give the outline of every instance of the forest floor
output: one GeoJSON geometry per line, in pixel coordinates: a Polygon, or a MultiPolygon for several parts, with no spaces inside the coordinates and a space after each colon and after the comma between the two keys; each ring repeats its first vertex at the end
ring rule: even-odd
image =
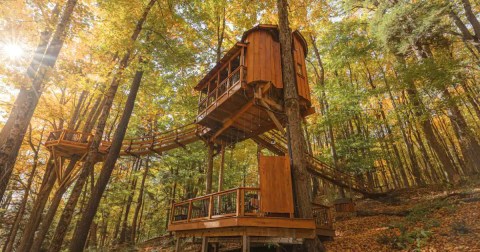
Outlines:
{"type": "Polygon", "coordinates": [[[480,184],[474,185],[470,184],[454,190],[447,190],[440,188],[427,188],[403,190],[396,193],[396,197],[391,198],[389,202],[381,202],[368,199],[360,200],[356,202],[357,215],[337,220],[335,224],[336,234],[334,241],[329,241],[324,243],[328,251],[444,251],[480,251],[480,184]]]}
{"type": "MultiPolygon", "coordinates": [[[[465,185],[456,189],[448,189],[437,187],[432,187],[416,189],[406,189],[395,192],[394,196],[381,201],[368,199],[357,199],[356,204],[356,215],[344,216],[338,216],[335,223],[336,235],[333,241],[324,242],[327,251],[344,251],[348,252],[375,251],[426,251],[430,252],[445,251],[464,251],[469,252],[480,251],[480,181],[475,184],[465,185]]],[[[165,238],[160,246],[157,242],[157,246],[145,246],[141,251],[173,251],[172,245],[173,241],[171,237],[165,238]]],[[[185,244],[184,251],[195,251],[199,249],[199,244],[185,244]]]]}

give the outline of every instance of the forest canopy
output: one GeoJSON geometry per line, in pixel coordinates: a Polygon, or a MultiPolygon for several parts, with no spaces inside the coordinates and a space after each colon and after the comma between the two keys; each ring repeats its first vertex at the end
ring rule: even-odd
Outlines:
{"type": "MultiPolygon", "coordinates": [[[[74,159],[55,158],[44,143],[60,130],[79,131],[78,139],[89,136],[96,152],[103,141],[120,142],[125,139],[143,138],[193,123],[197,119],[199,93],[193,89],[209,70],[240,40],[243,33],[259,24],[278,24],[277,1],[227,0],[124,0],[110,1],[88,0],[11,0],[0,2],[0,238],[4,250],[38,251],[41,247],[53,251],[69,248],[81,226],[85,209],[92,209],[93,221],[87,228],[88,246],[97,247],[138,243],[166,234],[172,202],[184,200],[222,189],[258,186],[258,151],[268,155],[268,150],[258,150],[255,142],[248,140],[215,150],[210,190],[205,185],[208,181],[208,151],[205,143],[200,141],[168,151],[143,155],[119,155],[121,146],[115,151],[114,143],[104,161],[98,162],[96,155],[79,156],[74,159]],[[61,179],[57,167],[72,171],[61,179]],[[100,195],[95,208],[93,195],[100,195]]],[[[308,153],[337,170],[349,174],[370,187],[385,192],[396,189],[435,184],[454,185],[480,172],[480,24],[479,20],[480,0],[435,0],[423,1],[401,0],[301,0],[289,2],[288,11],[291,29],[300,31],[307,43],[306,68],[315,113],[302,122],[308,153]]],[[[331,203],[336,196],[354,193],[315,177],[312,181],[312,197],[331,203]]]]}

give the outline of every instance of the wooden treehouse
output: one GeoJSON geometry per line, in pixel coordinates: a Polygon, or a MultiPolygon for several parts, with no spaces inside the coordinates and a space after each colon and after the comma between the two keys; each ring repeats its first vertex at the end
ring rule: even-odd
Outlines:
{"type": "MultiPolygon", "coordinates": [[[[245,32],[240,42],[236,43],[215,66],[197,85],[195,89],[200,92],[198,109],[197,124],[204,126],[201,136],[213,142],[222,144],[227,143],[233,143],[254,137],[275,128],[283,131],[286,121],[283,106],[283,87],[280,46],[277,27],[273,25],[259,25],[245,32]]],[[[306,76],[305,56],[307,52],[307,44],[302,35],[297,31],[292,34],[296,77],[302,115],[306,116],[314,112],[311,106],[310,91],[306,76]]]]}
{"type": "MultiPolygon", "coordinates": [[[[174,232],[177,239],[188,237],[202,237],[202,251],[208,250],[209,243],[216,244],[226,239],[242,239],[244,251],[249,249],[249,243],[300,243],[305,239],[317,236],[328,238],[334,235],[330,209],[320,205],[313,205],[313,219],[294,218],[293,197],[289,163],[286,157],[288,145],[285,135],[286,118],[284,108],[281,56],[277,25],[259,25],[244,33],[241,41],[235,44],[195,87],[199,93],[198,114],[195,122],[166,132],[159,132],[146,136],[123,140],[120,155],[137,157],[147,154],[161,154],[166,151],[186,145],[202,139],[212,151],[215,145],[220,146],[231,145],[247,139],[253,139],[261,148],[266,148],[277,156],[259,156],[259,188],[238,188],[219,192],[172,204],[168,230],[174,232]]],[[[86,156],[92,141],[92,133],[65,130],[51,132],[45,144],[53,156],[58,182],[63,183],[71,182],[78,172],[78,168],[67,171],[62,166],[65,159],[77,158],[81,162],[86,156]]],[[[334,184],[368,196],[376,193],[373,189],[366,187],[361,177],[339,172],[305,152],[308,172],[334,184]]],[[[306,76],[305,56],[307,52],[307,45],[302,35],[295,30],[292,35],[297,90],[300,98],[301,114],[304,118],[314,112],[311,104],[310,91],[306,76]]],[[[102,141],[98,151],[98,162],[103,161],[111,146],[111,141],[102,141]]],[[[209,155],[209,159],[213,161],[213,155],[209,155]]]]}
{"type": "MultiPolygon", "coordinates": [[[[249,249],[251,243],[284,243],[293,244],[302,243],[303,239],[314,238],[315,236],[332,237],[334,233],[329,207],[318,205],[314,206],[314,218],[304,219],[294,217],[294,202],[290,167],[284,146],[278,156],[259,156],[259,188],[238,188],[211,194],[173,204],[170,223],[168,229],[174,232],[177,239],[190,237],[203,237],[202,251],[208,251],[208,243],[217,244],[233,237],[241,238],[245,252],[249,249]]],[[[245,32],[240,42],[236,43],[194,88],[200,92],[196,122],[200,127],[199,136],[211,144],[226,145],[250,139],[260,142],[259,136],[273,130],[279,131],[282,139],[286,122],[284,107],[281,56],[277,25],[259,25],[245,32]]],[[[302,35],[297,31],[292,33],[293,51],[297,88],[300,100],[301,114],[304,117],[314,112],[311,106],[310,91],[306,76],[305,56],[307,52],[307,45],[302,35]]],[[[181,250],[177,240],[177,251],[181,250]]]]}

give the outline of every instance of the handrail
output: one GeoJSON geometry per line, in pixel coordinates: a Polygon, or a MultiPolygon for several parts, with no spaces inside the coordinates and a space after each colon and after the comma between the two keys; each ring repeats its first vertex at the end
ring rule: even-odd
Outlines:
{"type": "MultiPolygon", "coordinates": [[[[177,128],[162,132],[157,132],[148,136],[125,139],[122,142],[121,153],[122,155],[129,154],[134,154],[138,152],[143,153],[154,151],[157,148],[162,148],[171,145],[172,143],[177,145],[184,141],[188,141],[197,136],[198,125],[191,123],[177,128]]],[[[79,145],[89,145],[92,140],[93,134],[84,132],[65,129],[50,132],[45,144],[48,145],[54,144],[60,142],[64,142],[75,143],[79,145]]],[[[102,152],[106,152],[111,145],[111,141],[102,140],[99,148],[102,152]]]]}
{"type": "Polygon", "coordinates": [[[199,109],[198,114],[201,114],[211,106],[219,97],[224,95],[229,90],[233,87],[236,82],[235,83],[231,83],[232,77],[238,74],[239,75],[238,80],[239,83],[241,83],[245,75],[246,74],[241,74],[246,71],[246,66],[244,65],[239,65],[236,69],[231,72],[222,82],[218,83],[216,87],[207,94],[203,99],[198,102],[198,107],[199,109]],[[213,99],[212,103],[208,102],[210,98],[214,98],[213,99]],[[220,87],[225,89],[221,92],[219,92],[220,87]]]}
{"type": "Polygon", "coordinates": [[[219,192],[212,193],[183,201],[175,203],[176,202],[172,202],[170,223],[185,222],[195,221],[207,219],[237,216],[237,217],[247,215],[259,215],[260,197],[260,188],[238,187],[240,188],[231,189],[219,192]],[[257,201],[247,203],[245,199],[248,192],[255,192],[257,201]],[[256,204],[256,207],[251,207],[251,204],[256,204]],[[194,205],[199,203],[200,205],[194,205]]]}
{"type": "Polygon", "coordinates": [[[173,204],[179,204],[187,202],[193,200],[197,200],[205,198],[207,198],[210,196],[221,195],[236,191],[240,189],[255,190],[259,191],[260,189],[261,188],[247,187],[239,187],[231,189],[230,189],[219,192],[216,192],[204,195],[194,198],[189,199],[175,203],[173,204]]]}

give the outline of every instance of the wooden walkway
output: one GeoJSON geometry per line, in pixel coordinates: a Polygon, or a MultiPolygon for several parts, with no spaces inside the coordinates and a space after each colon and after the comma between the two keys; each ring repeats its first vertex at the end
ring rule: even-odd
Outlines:
{"type": "MultiPolygon", "coordinates": [[[[175,129],[163,132],[158,132],[153,135],[129,139],[125,139],[122,143],[120,155],[127,156],[125,155],[138,156],[154,153],[160,154],[163,152],[180,147],[184,148],[188,144],[198,140],[198,126],[192,123],[175,129]]],[[[93,134],[67,130],[59,130],[50,133],[45,145],[52,153],[63,157],[70,158],[74,155],[76,155],[80,157],[86,154],[91,143],[92,142],[93,134]]],[[[110,141],[103,141],[99,147],[99,153],[104,155],[108,153],[111,143],[110,141]]]]}
{"type": "MultiPolygon", "coordinates": [[[[163,132],[158,132],[150,136],[141,137],[129,139],[125,139],[122,144],[121,155],[126,156],[140,156],[153,153],[160,154],[165,151],[171,150],[179,147],[183,148],[187,145],[201,139],[202,126],[193,123],[175,129],[163,132]]],[[[371,188],[357,178],[349,174],[337,170],[325,163],[317,159],[307,152],[305,155],[308,163],[308,170],[311,174],[322,178],[336,185],[365,195],[371,197],[376,197],[384,195],[378,188],[371,188]]],[[[70,158],[74,155],[81,157],[85,155],[92,140],[93,134],[67,130],[59,130],[50,133],[45,145],[54,155],[63,157],[70,158]]],[[[283,155],[287,154],[287,140],[281,133],[276,130],[271,131],[251,138],[258,144],[278,155],[283,155]]],[[[102,141],[99,149],[99,153],[105,155],[108,151],[111,145],[111,141],[102,141]]]]}

